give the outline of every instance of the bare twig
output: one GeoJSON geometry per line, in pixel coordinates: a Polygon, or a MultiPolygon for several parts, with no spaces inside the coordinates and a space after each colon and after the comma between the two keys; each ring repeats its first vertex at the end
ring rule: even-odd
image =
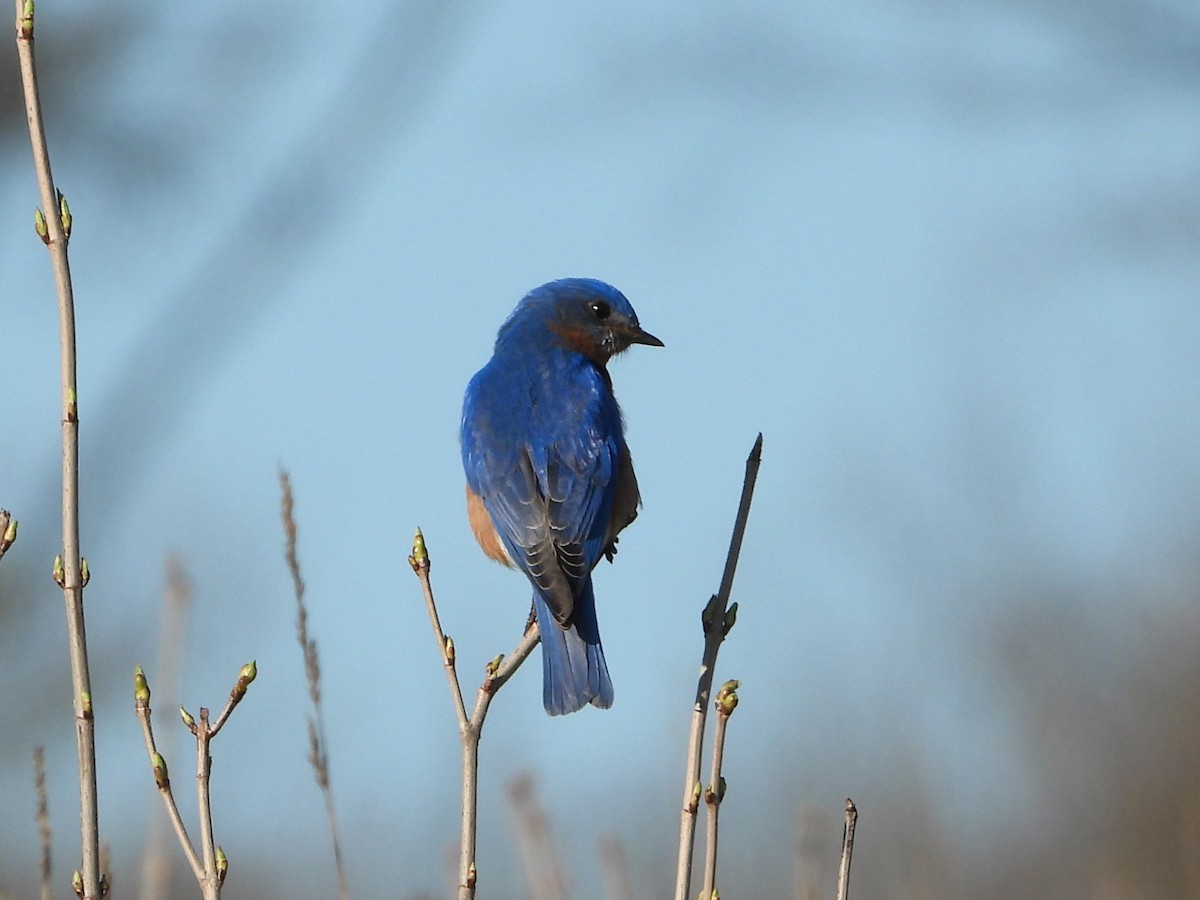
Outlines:
{"type": "Polygon", "coordinates": [[[213,831],[210,788],[211,768],[210,743],[216,731],[210,726],[208,708],[200,707],[199,720],[195,725],[197,760],[196,771],[197,805],[200,835],[200,844],[205,874],[200,884],[205,900],[216,900],[220,893],[220,882],[217,878],[217,850],[213,831]]]}
{"type": "Polygon", "coordinates": [[[52,886],[52,832],[48,810],[48,801],[45,780],[44,749],[39,746],[34,749],[35,790],[37,798],[36,818],[38,826],[41,855],[40,878],[40,900],[51,900],[53,895],[52,886]]]}
{"type": "Polygon", "coordinates": [[[858,814],[857,809],[851,798],[846,798],[843,843],[840,860],[836,893],[836,900],[848,900],[848,886],[855,831],[858,814]]]}
{"type": "Polygon", "coordinates": [[[34,0],[16,0],[16,40],[31,144],[42,208],[35,214],[35,228],[49,250],[59,300],[62,451],[62,553],[54,565],[55,576],[64,593],[76,723],[80,794],[81,843],[80,894],[82,900],[97,900],[101,895],[100,878],[98,803],[96,786],[94,725],[83,606],[83,589],[87,579],[86,563],[81,559],[79,537],[79,447],[74,304],[67,249],[73,219],[64,196],[56,190],[53,180],[38,91],[34,53],[34,0]]]}
{"type": "Polygon", "coordinates": [[[297,639],[303,654],[309,696],[313,711],[308,720],[309,758],[318,785],[323,796],[340,896],[341,900],[349,900],[350,896],[339,835],[330,776],[328,749],[320,683],[320,665],[316,641],[310,638],[307,626],[308,614],[305,602],[305,584],[301,575],[297,552],[297,527],[294,515],[294,497],[288,473],[281,468],[279,475],[281,494],[281,516],[285,534],[285,552],[287,565],[292,578],[297,610],[297,639]]]}
{"type": "Polygon", "coordinates": [[[534,900],[564,900],[567,894],[566,880],[561,861],[553,843],[547,823],[546,815],[534,796],[534,780],[527,774],[518,777],[510,784],[508,794],[515,821],[515,830],[530,897],[534,900]]]}
{"type": "Polygon", "coordinates": [[[443,663],[451,693],[459,728],[462,751],[461,823],[457,891],[458,900],[473,900],[477,875],[475,856],[477,824],[478,752],[482,729],[493,696],[509,680],[538,644],[540,636],[536,623],[531,624],[511,654],[497,656],[486,665],[484,680],[478,690],[473,713],[468,718],[456,668],[456,656],[453,640],[442,631],[430,580],[430,559],[423,535],[418,528],[409,562],[421,584],[431,624],[443,663]]]}
{"type": "MultiPolygon", "coordinates": [[[[166,586],[164,594],[164,618],[159,640],[157,678],[159,694],[170,702],[178,696],[178,678],[183,656],[185,620],[190,597],[190,587],[181,560],[171,555],[166,562],[166,586]]],[[[167,832],[163,827],[158,815],[152,813],[148,818],[141,871],[140,897],[144,900],[157,900],[168,895],[172,865],[170,856],[167,852],[167,832]]],[[[160,753],[169,758],[174,747],[174,731],[168,731],[158,742],[160,753]]]]}
{"type": "Polygon", "coordinates": [[[736,621],[737,603],[728,604],[761,459],[762,437],[760,432],[747,459],[741,497],[719,591],[709,601],[702,614],[702,627],[705,639],[702,661],[693,709],[685,774],[674,900],[689,900],[696,819],[702,789],[700,775],[703,738],[709,699],[720,645],[736,621]]]}
{"type": "MultiPolygon", "coordinates": [[[[167,813],[196,880],[199,884],[204,878],[204,869],[189,837],[170,787],[169,775],[166,761],[157,749],[153,733],[151,709],[149,705],[151,694],[144,672],[140,666],[135,669],[135,711],[141,724],[144,741],[157,787],[164,803],[167,813]]],[[[185,725],[191,716],[185,716],[185,725]]]]}
{"type": "Polygon", "coordinates": [[[201,848],[198,854],[187,833],[171,790],[167,762],[156,747],[151,724],[150,689],[142,668],[136,667],[134,682],[135,710],[142,727],[143,735],[154,778],[180,843],[205,900],[218,900],[228,869],[228,860],[222,848],[216,845],[212,825],[210,783],[212,763],[210,745],[244,696],[257,674],[255,661],[241,667],[238,678],[222,711],[210,725],[209,709],[201,707],[199,721],[181,706],[180,714],[184,723],[196,738],[197,752],[196,775],[201,848]]]}
{"type": "Polygon", "coordinates": [[[441,657],[451,693],[460,732],[468,727],[469,722],[455,665],[456,661],[455,647],[453,641],[442,629],[429,577],[430,563],[427,549],[422,532],[418,529],[415,534],[412,554],[409,559],[410,564],[420,580],[428,614],[441,657]]]}
{"type": "Polygon", "coordinates": [[[715,729],[710,780],[705,796],[708,813],[708,820],[703,898],[710,898],[716,896],[716,879],[719,809],[726,793],[726,782],[721,773],[722,769],[725,739],[728,721],[739,700],[737,692],[740,683],[734,679],[726,682],[718,692],[714,704],[718,716],[715,729]]]}
{"type": "Polygon", "coordinates": [[[0,508],[0,560],[5,554],[15,541],[17,536],[18,524],[17,520],[12,519],[8,510],[0,508]]]}

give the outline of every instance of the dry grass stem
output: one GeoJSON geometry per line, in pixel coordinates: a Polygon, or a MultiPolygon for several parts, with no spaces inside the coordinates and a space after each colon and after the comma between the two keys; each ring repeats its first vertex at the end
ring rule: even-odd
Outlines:
{"type": "Polygon", "coordinates": [[[531,900],[563,900],[567,895],[567,885],[562,862],[553,842],[545,812],[534,795],[534,782],[530,775],[521,775],[509,785],[508,795],[514,818],[517,841],[531,900]]]}
{"type": "Polygon", "coordinates": [[[820,900],[822,893],[821,887],[822,877],[822,862],[828,847],[827,832],[828,818],[824,811],[815,807],[803,809],[799,819],[795,863],[791,896],[795,900],[820,900]]]}
{"type": "Polygon", "coordinates": [[[101,898],[98,807],[96,784],[94,725],[84,619],[83,596],[86,569],[80,554],[79,534],[78,421],[74,302],[67,250],[72,221],[65,197],[54,187],[37,83],[34,47],[34,0],[16,0],[16,42],[30,139],[41,204],[35,216],[35,228],[49,250],[56,287],[59,314],[62,446],[62,552],[54,567],[55,577],[64,592],[76,725],[80,796],[81,844],[80,891],[81,900],[97,900],[101,898]]]}
{"type": "Polygon", "coordinates": [[[535,622],[529,626],[511,654],[498,656],[487,664],[484,679],[479,688],[472,714],[468,717],[456,668],[456,653],[453,641],[442,629],[430,580],[430,559],[423,535],[418,528],[415,536],[409,562],[421,585],[432,628],[449,685],[459,729],[462,752],[461,821],[456,896],[461,900],[474,900],[477,875],[475,856],[477,825],[478,761],[479,743],[484,722],[493,697],[530,655],[541,639],[535,622]]]}
{"type": "Polygon", "coordinates": [[[40,900],[51,900],[53,895],[52,884],[52,832],[48,809],[48,799],[45,780],[44,749],[39,746],[34,749],[33,755],[35,779],[35,790],[37,798],[36,819],[38,827],[41,856],[40,873],[40,900]]]}
{"type": "Polygon", "coordinates": [[[627,861],[622,843],[616,836],[600,838],[599,847],[599,857],[605,888],[605,897],[609,900],[634,900],[634,893],[627,861]]]}
{"type": "Polygon", "coordinates": [[[692,861],[695,838],[696,819],[701,791],[701,762],[705,724],[718,653],[722,642],[736,621],[737,605],[728,603],[753,496],[758,470],[761,463],[762,437],[760,432],[747,458],[741,496],[719,591],[709,601],[702,613],[702,628],[704,635],[704,649],[691,720],[682,804],[674,900],[690,900],[692,861]]]}
{"type": "Polygon", "coordinates": [[[279,475],[281,494],[281,517],[285,535],[285,553],[288,569],[292,579],[297,611],[297,639],[302,651],[312,713],[308,720],[309,761],[323,796],[340,896],[341,900],[349,900],[350,895],[338,828],[331,782],[325,722],[323,712],[319,657],[316,642],[308,635],[308,613],[305,601],[306,588],[300,570],[297,551],[297,527],[294,515],[294,497],[288,473],[281,468],[279,475]]]}
{"type": "Polygon", "coordinates": [[[836,894],[837,900],[848,900],[848,887],[855,832],[858,814],[857,809],[851,798],[846,798],[843,843],[839,866],[836,894]]]}

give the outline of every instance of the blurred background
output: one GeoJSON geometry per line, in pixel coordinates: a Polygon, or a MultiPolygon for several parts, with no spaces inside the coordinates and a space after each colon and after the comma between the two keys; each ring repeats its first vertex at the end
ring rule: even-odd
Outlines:
{"type": "MultiPolygon", "coordinates": [[[[455,638],[464,685],[472,693],[487,659],[514,646],[529,606],[525,581],[482,558],[465,523],[457,435],[461,393],[517,299],[543,280],[594,275],[621,287],[665,350],[636,349],[612,365],[646,506],[597,580],[600,619],[617,698],[613,710],[547,719],[535,659],[493,703],[482,746],[480,897],[526,897],[509,794],[515,781],[540,805],[575,898],[606,898],[599,845],[622,847],[633,897],[668,896],[673,878],[686,734],[701,648],[699,610],[718,585],[747,453],[761,430],[765,455],[734,596],[742,608],[716,675],[743,681],[727,745],[719,886],[727,897],[831,896],[845,797],[860,807],[854,893],[882,897],[1200,898],[1200,8],[1183,0],[614,4],[303,3],[98,4],[40,2],[37,50],[55,175],[76,216],[71,248],[78,309],[83,532],[103,829],[117,895],[135,896],[146,835],[165,826],[131,705],[132,669],[180,667],[178,697],[155,692],[159,736],[173,732],[172,773],[190,823],[192,751],[173,708],[221,707],[242,663],[257,658],[260,678],[213,747],[216,836],[232,860],[226,898],[336,895],[322,802],[305,758],[308,703],[279,517],[278,468],[291,472],[310,620],[322,663],[332,776],[354,896],[444,896],[457,829],[458,737],[418,586],[405,561],[417,525],[429,540],[444,629],[455,638]],[[191,595],[180,649],[159,660],[168,556],[185,567],[191,595]]],[[[33,896],[38,871],[32,748],[45,745],[57,896],[64,896],[79,853],[75,754],[62,598],[49,573],[60,543],[57,319],[49,261],[31,226],[37,199],[12,42],[3,42],[0,123],[0,503],[21,521],[20,539],[0,565],[0,895],[33,896]]],[[[176,848],[177,896],[196,895],[176,848]]]]}

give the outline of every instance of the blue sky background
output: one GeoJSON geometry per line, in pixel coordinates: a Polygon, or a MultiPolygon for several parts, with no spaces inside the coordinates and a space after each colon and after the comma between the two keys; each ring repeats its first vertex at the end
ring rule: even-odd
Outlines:
{"type": "MultiPolygon", "coordinates": [[[[503,785],[531,771],[581,897],[599,897],[596,838],[620,834],[637,884],[659,896],[670,882],[688,717],[700,654],[699,609],[718,584],[747,452],[761,430],[765,457],[734,596],[742,608],[717,674],[744,683],[727,753],[723,849],[728,881],[773,897],[789,882],[796,823],[806,806],[826,810],[832,843],[847,794],[863,811],[861,866],[885,884],[892,862],[868,849],[906,821],[888,814],[910,796],[929,796],[926,827],[967,853],[1032,827],[1043,813],[1023,704],[1036,692],[1012,646],[1070,647],[1100,696],[1158,634],[1197,628],[1194,576],[1200,473],[1200,344],[1196,12],[1186,4],[885,3],[512,4],[482,8],[445,4],[238,4],[222,3],[107,12],[96,53],[67,56],[55,43],[94,22],[85,3],[39,4],[39,61],[57,71],[45,108],[57,180],[76,214],[71,250],[78,308],[84,533],[104,830],[130,891],[146,816],[158,813],[128,692],[136,662],[154,679],[165,555],[182,556],[193,586],[180,701],[219,708],[242,662],[257,657],[261,678],[214,748],[217,833],[238,868],[277,872],[276,886],[333,894],[320,800],[304,760],[306,699],[278,515],[278,467],[293,476],[312,631],[320,646],[334,780],[353,887],[370,897],[381,882],[440,893],[457,816],[457,733],[417,584],[405,561],[415,526],[428,536],[441,612],[469,688],[486,660],[514,645],[529,605],[525,582],[481,557],[465,524],[456,432],[463,386],[488,357],[496,328],[527,289],[552,278],[587,274],[619,286],[666,349],[638,348],[612,364],[646,507],[597,581],[601,624],[617,697],[614,709],[551,720],[540,711],[540,666],[525,668],[494,703],[484,738],[480,870],[499,897],[520,895],[503,785]]],[[[57,546],[57,328],[49,264],[29,225],[37,194],[24,135],[9,127],[2,150],[0,280],[0,503],[21,519],[21,539],[0,568],[0,680],[16,686],[0,703],[0,887],[34,870],[30,748],[47,744],[59,866],[69,873],[77,848],[62,600],[47,574],[57,546]]],[[[171,698],[156,698],[161,730],[174,727],[171,698]]],[[[186,785],[189,754],[180,746],[172,772],[186,785]]]]}

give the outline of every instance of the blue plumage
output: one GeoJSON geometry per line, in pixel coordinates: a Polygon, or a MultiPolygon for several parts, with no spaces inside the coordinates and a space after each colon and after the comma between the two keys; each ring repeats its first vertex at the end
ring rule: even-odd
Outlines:
{"type": "Polygon", "coordinates": [[[589,703],[605,709],[612,704],[613,692],[600,641],[590,572],[602,557],[614,553],[617,534],[636,517],[640,497],[606,363],[633,343],[662,346],[662,342],[641,329],[629,301],[612,286],[596,280],[575,278],[551,282],[529,292],[499,330],[492,359],[472,379],[465,394],[461,433],[469,518],[477,539],[487,556],[522,570],[533,585],[535,611],[542,636],[545,710],[551,714],[570,713],[589,703]]]}

